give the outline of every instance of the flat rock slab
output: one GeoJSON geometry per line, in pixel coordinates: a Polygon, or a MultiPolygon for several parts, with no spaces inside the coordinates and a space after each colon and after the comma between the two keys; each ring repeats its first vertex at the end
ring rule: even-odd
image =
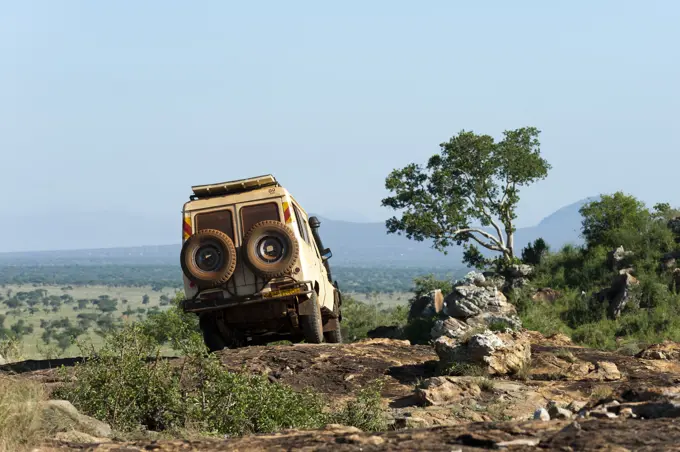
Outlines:
{"type": "Polygon", "coordinates": [[[415,451],[469,451],[492,450],[531,451],[561,450],[584,451],[645,451],[678,450],[680,443],[680,422],[670,419],[649,420],[645,421],[626,419],[590,419],[575,421],[534,421],[495,423],[478,423],[463,425],[378,433],[360,433],[355,429],[338,427],[314,431],[290,431],[272,435],[259,435],[225,440],[129,442],[125,443],[105,443],[96,445],[53,443],[34,450],[42,452],[60,451],[64,449],[98,452],[120,451],[137,452],[152,450],[159,452],[214,451],[258,451],[289,450],[312,451],[330,450],[347,451],[385,451],[392,450],[415,451]]]}

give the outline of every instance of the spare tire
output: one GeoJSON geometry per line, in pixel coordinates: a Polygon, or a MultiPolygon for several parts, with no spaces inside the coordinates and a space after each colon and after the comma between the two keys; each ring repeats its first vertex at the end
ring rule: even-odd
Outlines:
{"type": "Polygon", "coordinates": [[[245,236],[242,248],[244,258],[247,265],[256,273],[268,279],[284,276],[292,270],[299,256],[299,245],[292,231],[284,224],[278,221],[268,220],[256,223],[245,236]]]}
{"type": "Polygon", "coordinates": [[[195,233],[183,244],[181,252],[181,266],[185,275],[201,289],[216,287],[227,282],[234,273],[236,265],[236,251],[233,241],[224,233],[218,230],[206,229],[195,233]]]}

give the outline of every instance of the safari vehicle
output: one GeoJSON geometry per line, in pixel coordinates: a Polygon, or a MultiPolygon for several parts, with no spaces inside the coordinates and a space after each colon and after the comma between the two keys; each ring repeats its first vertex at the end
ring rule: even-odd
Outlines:
{"type": "Polygon", "coordinates": [[[319,234],[320,221],[315,217],[309,217],[287,190],[271,175],[192,187],[193,193],[183,209],[183,241],[180,258],[184,281],[185,299],[182,303],[183,311],[197,313],[206,346],[213,351],[225,348],[285,339],[298,342],[304,339],[306,343],[342,342],[340,327],[342,298],[337,283],[332,281],[328,260],[332,255],[330,250],[323,247],[319,234]]]}

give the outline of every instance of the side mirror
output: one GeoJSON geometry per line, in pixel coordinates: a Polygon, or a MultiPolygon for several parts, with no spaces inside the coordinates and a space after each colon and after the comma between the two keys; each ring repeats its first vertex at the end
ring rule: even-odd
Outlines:
{"type": "Polygon", "coordinates": [[[332,253],[330,249],[328,247],[321,252],[321,257],[324,262],[331,258],[332,257],[332,253]]]}

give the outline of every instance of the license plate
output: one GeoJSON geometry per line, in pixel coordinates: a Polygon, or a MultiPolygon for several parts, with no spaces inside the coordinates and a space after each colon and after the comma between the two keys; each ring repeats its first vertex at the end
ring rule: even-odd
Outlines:
{"type": "Polygon", "coordinates": [[[293,289],[276,290],[266,293],[263,294],[263,297],[268,298],[287,296],[294,295],[298,294],[302,292],[302,288],[291,288],[293,289]]]}

